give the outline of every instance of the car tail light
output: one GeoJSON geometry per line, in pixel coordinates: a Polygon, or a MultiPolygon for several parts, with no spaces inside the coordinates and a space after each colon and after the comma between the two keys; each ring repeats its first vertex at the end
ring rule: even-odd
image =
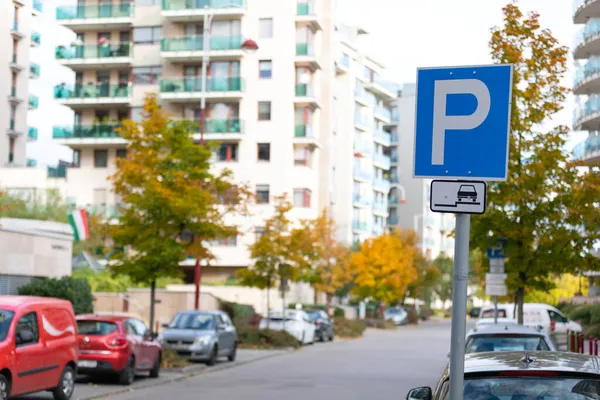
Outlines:
{"type": "Polygon", "coordinates": [[[109,347],[113,347],[120,348],[126,347],[128,345],[128,341],[126,338],[120,337],[112,337],[107,340],[107,343],[109,347]]]}
{"type": "Polygon", "coordinates": [[[319,326],[323,324],[323,322],[321,321],[317,321],[316,320],[315,325],[319,326]]]}
{"type": "Polygon", "coordinates": [[[556,323],[555,321],[551,321],[550,324],[550,328],[551,332],[554,332],[556,328],[556,323]]]}

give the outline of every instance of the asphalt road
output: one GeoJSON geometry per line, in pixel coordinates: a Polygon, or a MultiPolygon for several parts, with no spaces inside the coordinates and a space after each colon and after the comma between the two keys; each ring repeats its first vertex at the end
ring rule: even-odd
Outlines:
{"type": "Polygon", "coordinates": [[[309,346],[298,351],[240,366],[194,377],[181,381],[113,396],[112,399],[161,399],[174,398],[178,400],[196,399],[200,396],[205,399],[250,400],[302,400],[339,399],[350,400],[403,399],[411,387],[423,385],[435,385],[445,366],[450,346],[450,322],[429,322],[416,327],[403,327],[394,331],[380,331],[370,330],[363,339],[309,346]]]}

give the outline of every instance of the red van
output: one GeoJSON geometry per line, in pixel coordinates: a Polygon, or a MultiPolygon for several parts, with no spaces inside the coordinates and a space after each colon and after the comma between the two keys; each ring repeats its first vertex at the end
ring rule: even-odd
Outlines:
{"type": "Polygon", "coordinates": [[[160,344],[154,337],[146,325],[139,319],[127,316],[105,315],[79,315],[77,318],[79,347],[80,351],[78,370],[81,374],[90,376],[109,375],[115,376],[120,384],[131,385],[137,372],[149,372],[150,377],[155,378],[159,376],[162,349],[160,344]]]}
{"type": "Polygon", "coordinates": [[[69,400],[74,392],[75,378],[78,358],[77,329],[72,304],[68,301],[50,298],[19,296],[0,296],[0,398],[4,399],[13,396],[45,390],[50,390],[56,400],[69,400]]]}

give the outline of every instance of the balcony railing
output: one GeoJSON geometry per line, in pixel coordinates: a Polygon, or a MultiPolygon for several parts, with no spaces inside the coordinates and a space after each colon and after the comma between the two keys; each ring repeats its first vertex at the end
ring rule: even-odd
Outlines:
{"type": "Polygon", "coordinates": [[[30,74],[31,76],[36,78],[40,76],[40,70],[41,72],[40,65],[33,63],[31,64],[30,65],[30,74]]]}
{"type": "Polygon", "coordinates": [[[399,221],[399,220],[398,216],[390,216],[388,219],[388,224],[391,225],[397,225],[399,221]]]}
{"type": "Polygon", "coordinates": [[[12,86],[11,89],[11,97],[16,97],[17,94],[17,90],[15,86],[12,86]]]}
{"type": "Polygon", "coordinates": [[[210,9],[235,8],[244,8],[244,0],[162,0],[162,9],[167,11],[174,10],[210,9]]]}
{"type": "Polygon", "coordinates": [[[394,144],[398,144],[399,142],[399,136],[395,134],[392,134],[391,137],[391,143],[394,144]]]}
{"type": "Polygon", "coordinates": [[[373,156],[374,161],[380,163],[380,164],[384,164],[389,166],[391,163],[390,157],[383,154],[377,153],[376,152],[373,156]]]}
{"type": "Polygon", "coordinates": [[[365,127],[368,127],[368,118],[358,113],[356,113],[355,116],[355,124],[358,125],[365,127]]]}
{"type": "Polygon", "coordinates": [[[96,45],[76,46],[65,47],[60,45],[56,49],[55,55],[56,59],[78,59],[101,58],[128,57],[131,56],[131,52],[132,46],[128,43],[120,43],[122,44],[106,45],[100,46],[96,45]]]}
{"type": "Polygon", "coordinates": [[[47,170],[48,172],[48,177],[51,178],[66,178],[67,171],[67,167],[63,165],[59,165],[56,167],[51,167],[49,166],[47,170]]]}
{"type": "MultiPolygon", "coordinates": [[[[243,121],[236,118],[222,120],[220,119],[207,119],[205,122],[205,133],[215,133],[232,134],[243,133],[243,121]]],[[[201,127],[197,126],[197,132],[199,133],[201,127]]]]}
{"type": "Polygon", "coordinates": [[[307,96],[313,96],[313,93],[312,86],[308,84],[297,84],[295,87],[295,95],[300,97],[307,96]]]}
{"type": "Polygon", "coordinates": [[[15,32],[19,32],[19,24],[17,20],[15,20],[14,22],[13,20],[12,31],[15,32]]]}
{"type": "Polygon", "coordinates": [[[397,183],[399,183],[399,177],[396,175],[392,175],[388,178],[390,183],[391,182],[392,184],[397,183]]]}
{"type": "Polygon", "coordinates": [[[41,42],[41,37],[40,33],[36,32],[32,32],[31,37],[32,44],[38,45],[39,46],[41,42]]]}
{"type": "MultiPolygon", "coordinates": [[[[202,92],[202,79],[194,77],[186,78],[164,79],[160,80],[160,91],[163,93],[198,92],[202,92]]],[[[230,77],[228,78],[208,78],[206,84],[206,92],[218,92],[241,91],[243,90],[243,79],[239,77],[230,77]]]]}
{"type": "Polygon", "coordinates": [[[386,203],[384,202],[375,202],[373,205],[373,209],[379,212],[387,212],[388,207],[386,203]]]}
{"type": "Polygon", "coordinates": [[[314,9],[311,3],[307,2],[298,2],[297,7],[297,15],[302,16],[314,15],[314,9]]]}
{"type": "Polygon", "coordinates": [[[355,141],[354,146],[354,151],[357,152],[361,153],[362,155],[367,156],[371,155],[373,151],[373,146],[371,143],[360,141],[355,141]]]}
{"type": "Polygon", "coordinates": [[[378,225],[374,225],[372,228],[372,233],[377,236],[383,235],[384,231],[384,227],[378,225]]]}
{"type": "Polygon", "coordinates": [[[16,123],[14,118],[12,118],[10,119],[9,128],[12,131],[16,130],[15,129],[16,123]]]}
{"type": "Polygon", "coordinates": [[[312,128],[310,125],[306,124],[298,124],[300,125],[295,125],[295,132],[294,136],[297,137],[312,137],[312,128]]]}
{"type": "Polygon", "coordinates": [[[38,11],[41,12],[43,11],[42,1],[40,0],[34,0],[33,3],[33,8],[38,11]]]}
{"type": "Polygon", "coordinates": [[[130,89],[128,84],[122,84],[114,85],[101,83],[99,84],[90,84],[62,85],[55,86],[54,91],[54,98],[59,99],[84,98],[122,98],[130,96],[130,89]]]}
{"type": "Polygon", "coordinates": [[[581,45],[590,39],[599,35],[600,35],[600,19],[590,19],[580,31],[576,34],[575,39],[573,44],[573,48],[576,49],[581,45]]]}
{"type": "Polygon", "coordinates": [[[378,105],[377,105],[375,109],[375,114],[382,116],[387,119],[390,120],[391,120],[391,110],[385,107],[378,105]]]}
{"type": "Polygon", "coordinates": [[[391,181],[387,179],[375,178],[373,181],[373,185],[374,187],[382,189],[387,190],[391,187],[391,181]]]}
{"type": "Polygon", "coordinates": [[[112,4],[89,5],[65,6],[56,8],[56,19],[59,20],[87,19],[98,18],[120,18],[133,16],[133,7],[128,3],[119,3],[121,4],[111,3],[112,4]]]}
{"type": "Polygon", "coordinates": [[[29,167],[36,167],[37,165],[37,161],[34,159],[27,159],[26,162],[26,166],[29,167]]]}
{"type": "Polygon", "coordinates": [[[399,156],[398,158],[398,154],[391,154],[390,159],[391,162],[398,162],[399,156]]]}
{"type": "Polygon", "coordinates": [[[353,223],[352,225],[354,230],[361,231],[368,231],[368,223],[359,221],[353,221],[353,223]]]}
{"type": "Polygon", "coordinates": [[[377,101],[376,96],[373,94],[367,91],[366,90],[362,85],[357,85],[355,89],[355,97],[365,102],[370,106],[372,107],[376,107],[377,101]]]}
{"type": "Polygon", "coordinates": [[[29,99],[28,106],[29,104],[29,109],[34,110],[38,108],[39,106],[39,97],[34,95],[29,95],[29,99]]]}
{"type": "Polygon", "coordinates": [[[296,55],[299,56],[314,56],[312,46],[307,43],[297,43],[296,46],[296,55]]]}
{"type": "Polygon", "coordinates": [[[32,140],[37,140],[38,138],[38,129],[33,127],[29,127],[28,130],[28,138],[32,140]]]}
{"type": "Polygon", "coordinates": [[[353,174],[355,178],[357,178],[369,181],[372,179],[372,173],[367,171],[355,168],[353,171],[353,174]]]}
{"type": "Polygon", "coordinates": [[[363,195],[355,193],[353,196],[353,201],[355,204],[359,204],[364,206],[368,206],[371,205],[371,200],[365,195],[363,195]]]}
{"type": "MultiPolygon", "coordinates": [[[[204,51],[204,39],[203,35],[198,35],[196,36],[191,36],[167,38],[163,38],[161,41],[161,51],[165,52],[186,51],[204,51]]],[[[217,36],[211,35],[210,40],[210,50],[216,51],[221,50],[232,50],[241,49],[243,38],[240,36],[217,36]]]]}
{"type": "Polygon", "coordinates": [[[8,158],[9,163],[12,163],[14,160],[14,154],[13,152],[9,152],[9,160],[8,158]]]}
{"type": "Polygon", "coordinates": [[[350,66],[350,57],[346,54],[342,54],[339,59],[339,64],[347,68],[351,67],[350,66]]]}
{"type": "Polygon", "coordinates": [[[590,134],[587,139],[583,142],[578,144],[574,149],[574,155],[573,153],[575,159],[585,159],[593,155],[600,155],[600,134],[590,134]]]}
{"type": "Polygon", "coordinates": [[[96,125],[87,125],[65,126],[57,126],[53,127],[53,139],[59,139],[84,138],[116,138],[121,137],[116,133],[115,129],[121,126],[117,124],[100,124],[96,125]]]}
{"type": "Polygon", "coordinates": [[[374,137],[382,141],[392,143],[392,138],[390,133],[380,130],[375,130],[374,137]]]}

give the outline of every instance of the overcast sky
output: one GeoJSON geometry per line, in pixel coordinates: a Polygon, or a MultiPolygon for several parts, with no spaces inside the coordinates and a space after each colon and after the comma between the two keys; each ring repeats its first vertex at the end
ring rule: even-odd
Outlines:
{"type": "MultiPolygon", "coordinates": [[[[383,63],[388,68],[383,77],[398,82],[415,82],[416,67],[437,66],[470,65],[486,64],[491,62],[488,45],[491,27],[502,23],[502,8],[509,0],[337,0],[342,13],[341,21],[364,28],[370,34],[362,39],[361,47],[368,49],[371,55],[383,63]]],[[[564,45],[571,47],[576,33],[582,27],[572,24],[572,2],[568,0],[521,0],[517,3],[523,11],[536,10],[540,15],[542,27],[550,29],[556,38],[564,45]]],[[[572,97],[564,109],[554,120],[558,124],[571,126],[574,101],[572,97]]],[[[564,86],[572,87],[573,63],[571,58],[569,64],[569,72],[565,78],[564,86]]],[[[574,133],[570,145],[585,139],[586,133],[574,133]]]]}

